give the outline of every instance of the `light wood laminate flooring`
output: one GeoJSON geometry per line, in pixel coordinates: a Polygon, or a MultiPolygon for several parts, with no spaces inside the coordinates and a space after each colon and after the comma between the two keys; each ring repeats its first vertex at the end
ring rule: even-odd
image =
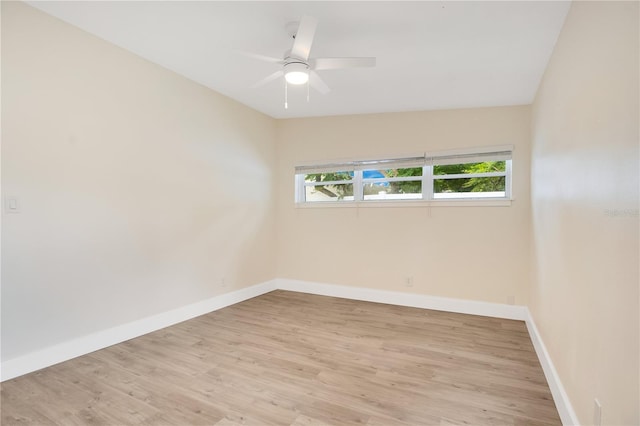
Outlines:
{"type": "Polygon", "coordinates": [[[408,425],[561,425],[558,414],[524,322],[357,301],[283,291],[275,291],[247,301],[3,383],[1,387],[1,425],[47,424],[82,425],[291,425],[298,426],[363,424],[373,426],[408,425]]]}

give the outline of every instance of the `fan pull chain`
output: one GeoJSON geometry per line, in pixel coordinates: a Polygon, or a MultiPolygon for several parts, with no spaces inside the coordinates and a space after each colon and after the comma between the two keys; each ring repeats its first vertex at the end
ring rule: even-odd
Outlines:
{"type": "Polygon", "coordinates": [[[288,85],[285,79],[285,97],[284,108],[287,109],[288,109],[288,85]]]}
{"type": "Polygon", "coordinates": [[[306,98],[307,102],[309,102],[310,96],[309,97],[310,91],[310,75],[309,78],[307,81],[307,94],[306,98]]]}

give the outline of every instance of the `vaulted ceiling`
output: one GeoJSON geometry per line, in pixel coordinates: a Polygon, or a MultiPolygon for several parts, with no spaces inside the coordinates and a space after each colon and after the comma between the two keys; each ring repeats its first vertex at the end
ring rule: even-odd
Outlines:
{"type": "Polygon", "coordinates": [[[69,23],[275,118],[352,114],[528,104],[532,102],[568,10],[570,2],[513,1],[495,2],[474,1],[470,2],[368,1],[282,2],[159,1],[65,2],[48,1],[28,3],[69,23]],[[288,23],[298,21],[304,15],[313,16],[319,21],[310,57],[372,56],[377,58],[377,67],[317,71],[332,90],[325,95],[311,89],[308,103],[306,86],[289,86],[289,109],[284,108],[284,79],[280,78],[258,88],[251,88],[256,82],[280,69],[281,65],[260,61],[238,53],[244,51],[281,58],[294,42],[286,29],[288,23]]]}

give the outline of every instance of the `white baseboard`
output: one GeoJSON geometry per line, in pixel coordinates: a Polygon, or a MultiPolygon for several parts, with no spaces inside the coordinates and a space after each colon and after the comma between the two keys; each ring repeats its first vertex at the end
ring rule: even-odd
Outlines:
{"type": "Polygon", "coordinates": [[[243,301],[277,289],[275,280],[265,282],[241,289],[145,318],[65,342],[3,362],[0,367],[0,380],[4,381],[104,348],[196,317],[243,301]]]}
{"type": "Polygon", "coordinates": [[[526,323],[530,337],[543,370],[561,420],[564,426],[571,426],[580,424],[578,419],[567,394],[563,386],[549,354],[544,344],[529,310],[526,307],[526,323]]]}
{"type": "Polygon", "coordinates": [[[526,321],[527,315],[527,308],[522,306],[440,297],[410,293],[398,292],[366,288],[337,285],[287,279],[276,279],[277,289],[365,301],[452,312],[526,321]]]}

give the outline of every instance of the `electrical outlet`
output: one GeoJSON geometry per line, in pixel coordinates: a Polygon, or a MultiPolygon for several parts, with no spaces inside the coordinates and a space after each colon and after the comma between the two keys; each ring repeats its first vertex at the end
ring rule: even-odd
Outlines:
{"type": "Polygon", "coordinates": [[[413,287],[414,281],[414,280],[413,276],[409,276],[405,278],[405,285],[408,287],[413,287]]]}
{"type": "Polygon", "coordinates": [[[598,399],[596,399],[598,398],[594,399],[594,409],[593,422],[594,426],[601,426],[602,424],[602,407],[598,399]]]}
{"type": "Polygon", "coordinates": [[[515,296],[511,295],[507,297],[507,303],[510,305],[515,305],[515,296]]]}

